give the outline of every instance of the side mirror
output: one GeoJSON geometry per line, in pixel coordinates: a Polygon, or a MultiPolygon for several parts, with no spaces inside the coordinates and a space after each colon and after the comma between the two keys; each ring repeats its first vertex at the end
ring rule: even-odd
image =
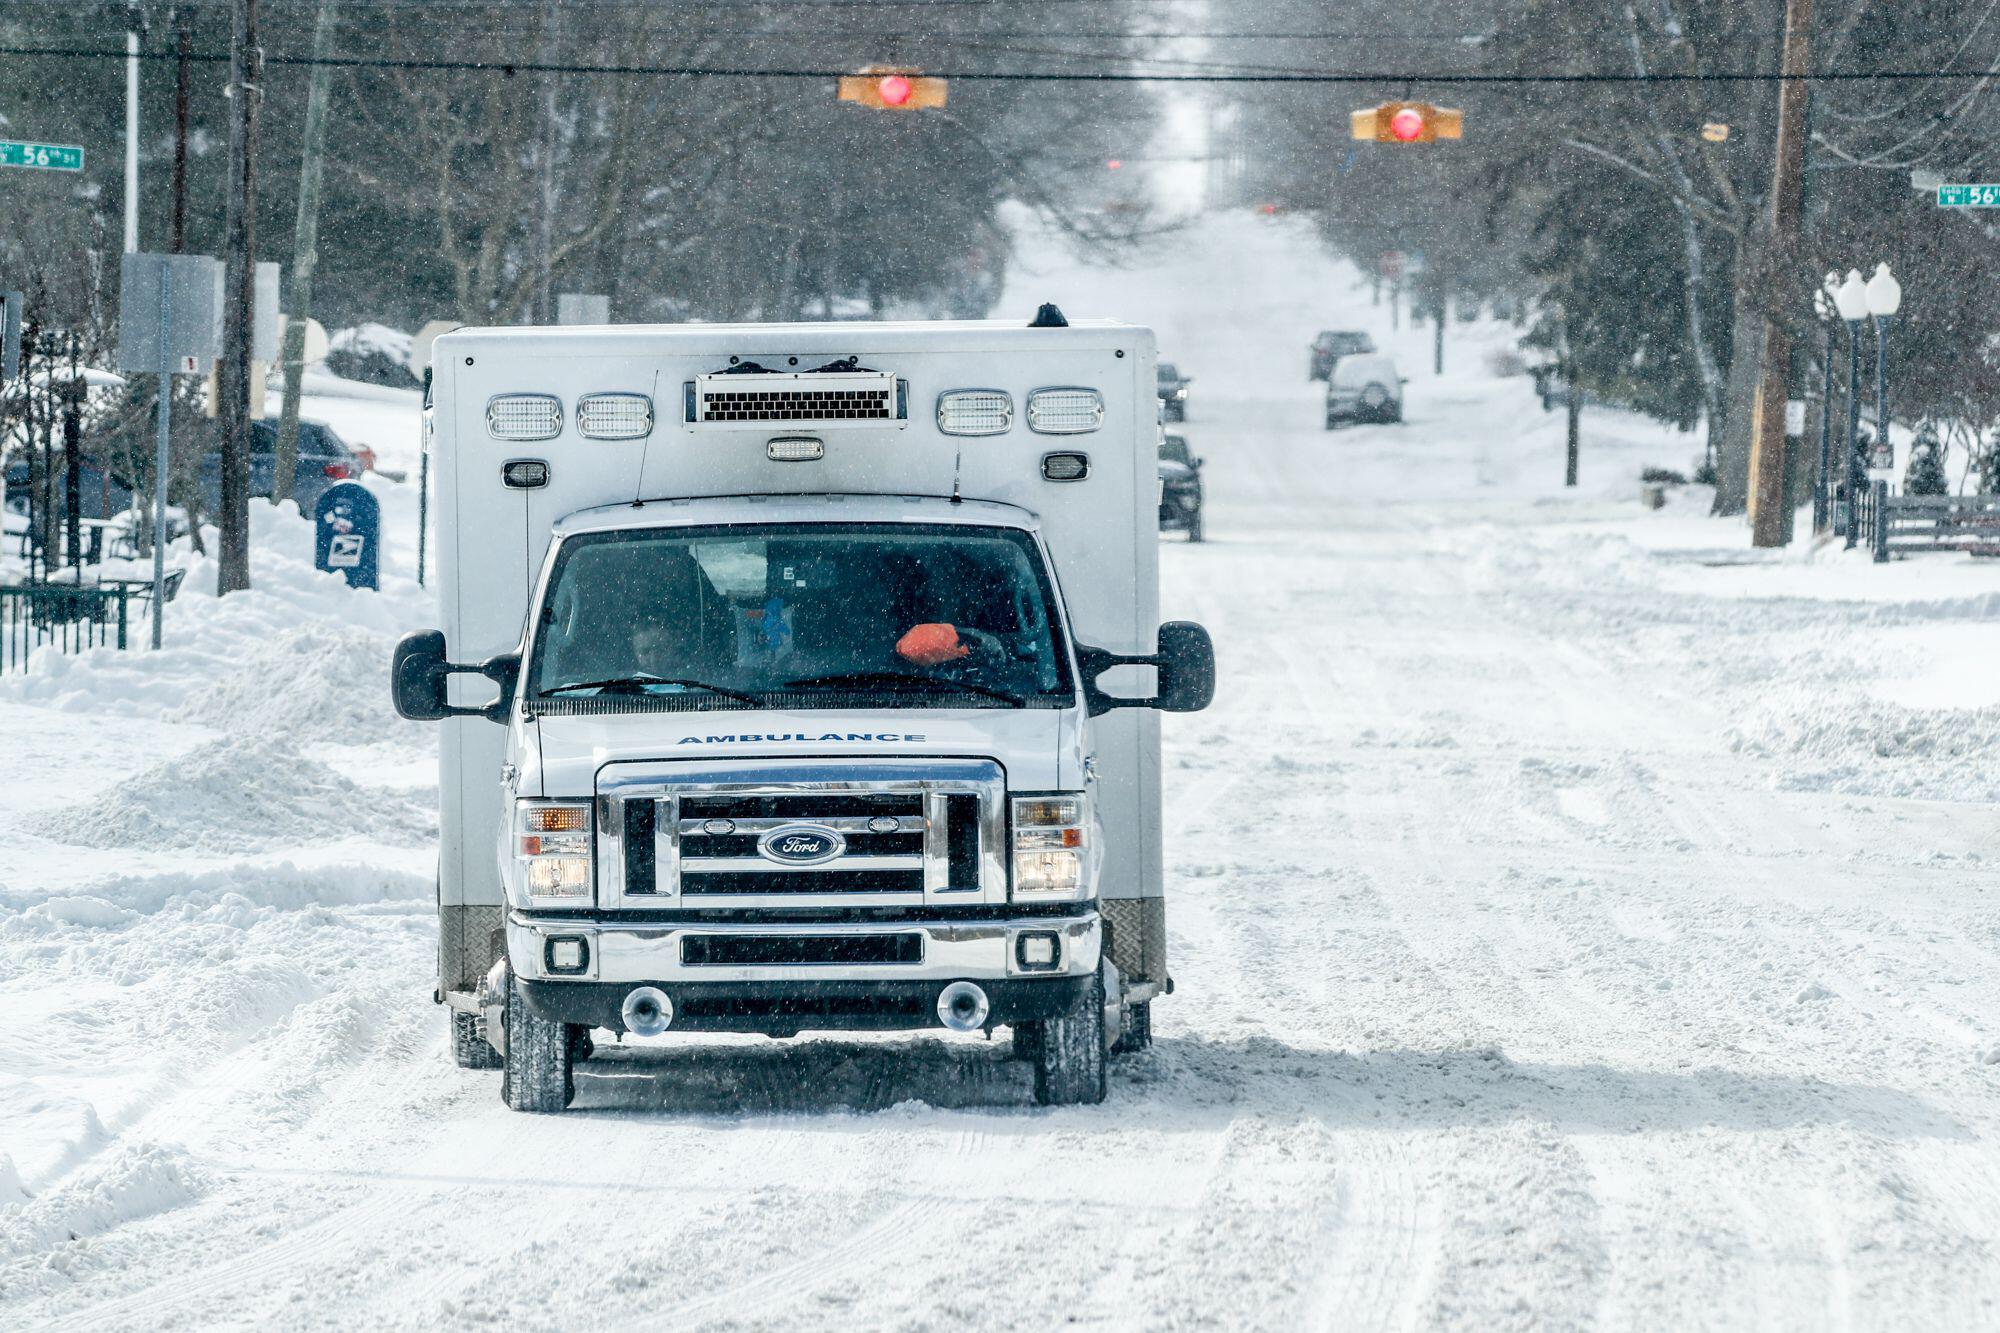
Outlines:
{"type": "Polygon", "coordinates": [[[1160,626],[1157,652],[1150,655],[1121,655],[1104,649],[1078,646],[1078,662],[1083,675],[1088,713],[1094,717],[1121,708],[1145,707],[1172,712],[1195,712],[1206,708],[1214,699],[1215,667],[1211,635],[1199,624],[1176,620],[1160,626]],[[1103,672],[1121,664],[1156,667],[1158,695],[1148,698],[1130,698],[1105,694],[1096,683],[1103,672]]]}
{"type": "Polygon", "coordinates": [[[519,652],[498,655],[480,664],[454,664],[447,660],[445,634],[436,630],[411,633],[401,638],[394,652],[391,675],[392,701],[399,715],[409,720],[432,721],[461,716],[476,716],[503,723],[514,699],[521,659],[519,652]],[[485,706],[459,706],[448,703],[447,682],[452,674],[475,674],[487,677],[500,688],[499,698],[485,706]]]}
{"type": "Polygon", "coordinates": [[[1196,469],[1200,469],[1204,464],[1206,460],[1202,457],[1198,456],[1192,459],[1192,466],[1196,469]]]}

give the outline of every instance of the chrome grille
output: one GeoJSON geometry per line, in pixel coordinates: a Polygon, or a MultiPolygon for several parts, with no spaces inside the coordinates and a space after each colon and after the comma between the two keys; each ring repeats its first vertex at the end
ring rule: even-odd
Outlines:
{"type": "Polygon", "coordinates": [[[599,905],[614,908],[681,905],[711,907],[881,906],[1005,901],[1002,854],[1004,781],[998,766],[987,761],[942,760],[923,763],[795,766],[743,763],[644,771],[635,765],[613,765],[599,783],[599,905]],[[838,847],[838,853],[800,863],[759,849],[795,827],[838,847]]]}

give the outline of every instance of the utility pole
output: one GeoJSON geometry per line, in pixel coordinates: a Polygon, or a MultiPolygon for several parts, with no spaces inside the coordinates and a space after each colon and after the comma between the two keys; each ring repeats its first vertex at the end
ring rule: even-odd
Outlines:
{"type": "Polygon", "coordinates": [[[1435,300],[1434,339],[1434,375],[1441,376],[1444,372],[1444,355],[1445,327],[1447,312],[1446,274],[1441,260],[1434,271],[1433,280],[1435,300]]]}
{"type": "MultiPolygon", "coordinates": [[[[552,283],[553,227],[557,201],[555,159],[559,144],[557,112],[559,104],[557,76],[552,73],[544,75],[543,100],[544,121],[539,184],[539,209],[537,221],[537,270],[535,280],[535,308],[533,319],[543,323],[555,323],[552,283]]],[[[554,64],[560,39],[561,7],[551,0],[546,17],[543,60],[554,64]]]]}
{"type": "Polygon", "coordinates": [[[123,249],[125,253],[137,253],[139,238],[138,208],[139,200],[139,74],[140,30],[145,20],[137,4],[129,4],[126,39],[126,95],[125,118],[124,219],[123,249]]]}
{"type": "Polygon", "coordinates": [[[330,50],[336,8],[334,0],[322,0],[317,9],[312,48],[313,59],[304,122],[299,191],[294,236],[295,247],[282,355],[285,377],[284,395],[275,451],[273,496],[283,498],[294,494],[302,381],[305,368],[306,321],[311,313],[316,252],[317,216],[331,68],[324,62],[330,50]]]}
{"type": "MultiPolygon", "coordinates": [[[[1748,497],[1754,547],[1782,546],[1786,536],[1786,409],[1789,392],[1791,349],[1789,335],[1781,321],[1765,313],[1761,343],[1760,376],[1752,413],[1748,497]]],[[[1805,136],[1810,91],[1807,79],[1813,0],[1787,0],[1771,218],[1771,253],[1782,267],[1790,254],[1799,228],[1803,195],[1805,136]]]]}
{"type": "Polygon", "coordinates": [[[176,42],[175,111],[175,133],[172,175],[171,253],[183,253],[185,248],[185,216],[188,150],[190,56],[193,50],[189,8],[180,4],[173,12],[176,42]]]}
{"type": "Polygon", "coordinates": [[[230,96],[229,181],[225,204],[225,302],[223,356],[218,377],[219,415],[222,431],[218,569],[218,595],[250,588],[248,515],[251,462],[250,389],[255,276],[254,260],[256,112],[261,90],[261,62],[257,44],[257,0],[233,0],[230,96]]]}

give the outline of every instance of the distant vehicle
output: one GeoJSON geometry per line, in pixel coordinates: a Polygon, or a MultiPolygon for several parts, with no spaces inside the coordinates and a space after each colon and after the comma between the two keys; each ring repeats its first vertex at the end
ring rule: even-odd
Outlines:
{"type": "MultiPolygon", "coordinates": [[[[310,516],[321,494],[339,481],[358,479],[372,461],[372,451],[350,447],[325,423],[302,420],[299,424],[299,448],[293,492],[302,515],[310,516]]],[[[274,489],[277,423],[268,419],[252,422],[251,496],[270,498],[274,489]]],[[[220,510],[221,459],[219,449],[203,456],[200,472],[204,511],[212,516],[220,510]]]]}
{"type": "Polygon", "coordinates": [[[1344,355],[1335,365],[1328,381],[1325,403],[1325,427],[1330,430],[1349,422],[1395,423],[1403,420],[1403,382],[1392,357],[1384,353],[1344,355]]]}
{"type": "Polygon", "coordinates": [[[1192,382],[1192,377],[1182,376],[1174,364],[1162,361],[1157,364],[1157,393],[1163,408],[1164,420],[1176,422],[1185,421],[1188,387],[1192,382]]]}
{"type": "Polygon", "coordinates": [[[1160,439],[1158,468],[1160,483],[1159,525],[1162,531],[1175,530],[1185,531],[1190,542],[1201,542],[1203,538],[1202,510],[1203,506],[1202,458],[1192,456],[1186,436],[1178,433],[1166,433],[1160,439]]]}
{"type": "Polygon", "coordinates": [[[1334,365],[1342,356],[1374,353],[1377,349],[1371,338],[1366,332],[1350,330],[1326,330],[1320,332],[1310,346],[1309,380],[1327,380],[1334,365]]]}
{"type": "MultiPolygon", "coordinates": [[[[111,472],[96,458],[86,454],[80,461],[80,517],[86,519],[107,519],[130,509],[132,491],[122,478],[111,472]]],[[[32,515],[35,496],[30,487],[30,468],[26,459],[18,459],[5,470],[5,506],[8,511],[22,517],[32,515]]],[[[63,513],[66,478],[62,453],[57,450],[51,461],[56,512],[63,513]]]]}

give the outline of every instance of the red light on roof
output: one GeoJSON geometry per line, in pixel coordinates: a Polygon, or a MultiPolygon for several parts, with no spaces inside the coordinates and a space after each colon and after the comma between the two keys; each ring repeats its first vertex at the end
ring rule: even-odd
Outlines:
{"type": "Polygon", "coordinates": [[[1107,169],[1114,170],[1122,169],[1122,161],[1114,158],[1107,161],[1106,165],[1107,169]]]}
{"type": "Polygon", "coordinates": [[[1406,107],[1395,112],[1390,121],[1390,131],[1394,138],[1403,142],[1412,142],[1420,137],[1424,129],[1424,118],[1421,112],[1413,108],[1406,107]]]}
{"type": "Polygon", "coordinates": [[[893,74],[882,78],[878,84],[878,93],[883,103],[890,106],[901,106],[908,102],[914,89],[910,79],[900,74],[893,74]]]}

